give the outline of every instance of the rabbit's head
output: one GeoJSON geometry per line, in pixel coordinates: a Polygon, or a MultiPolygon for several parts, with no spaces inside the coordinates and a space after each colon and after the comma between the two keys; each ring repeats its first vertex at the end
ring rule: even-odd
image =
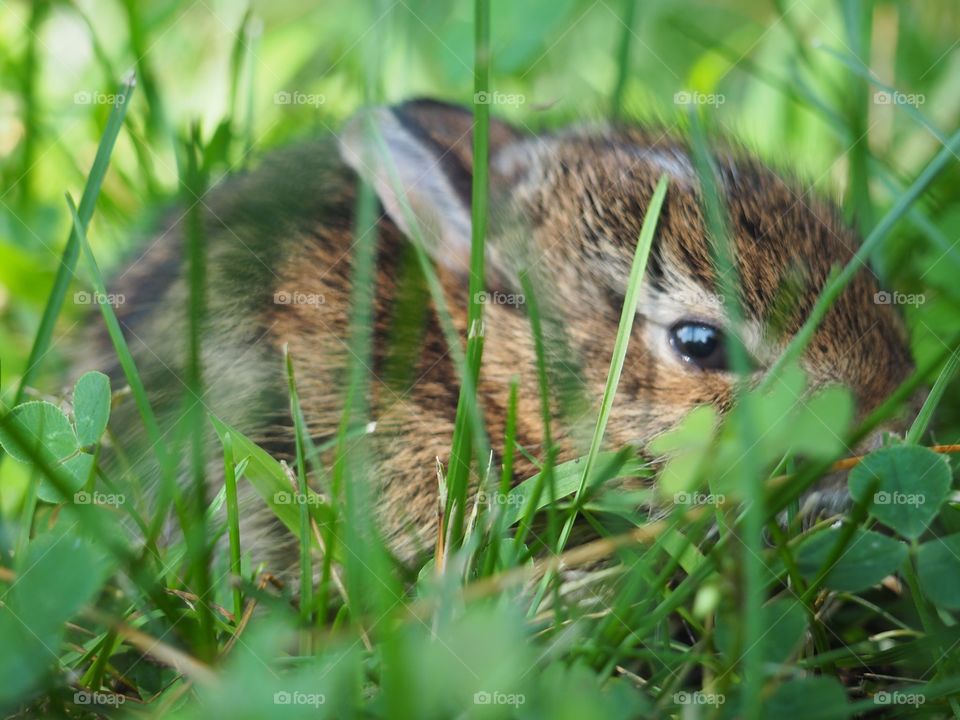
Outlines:
{"type": "MultiPolygon", "coordinates": [[[[697,404],[712,404],[724,410],[731,404],[736,377],[730,366],[728,339],[731,328],[706,228],[700,179],[686,145],[672,136],[631,128],[584,129],[544,135],[522,133],[504,123],[492,122],[490,136],[490,208],[486,258],[486,285],[508,301],[488,307],[492,331],[501,333],[496,343],[486,344],[484,363],[514,368],[534,362],[523,304],[508,300],[524,296],[520,273],[528,273],[552,340],[561,336],[570,354],[560,361],[572,366],[594,403],[602,395],[634,254],[644,217],[659,176],[666,174],[670,180],[641,291],[639,307],[609,429],[612,441],[642,443],[677,424],[697,404]]],[[[848,263],[860,242],[832,206],[787,181],[747,154],[723,148],[714,155],[719,195],[725,204],[734,271],[732,282],[745,320],[739,333],[750,356],[753,376],[759,380],[805,321],[833,269],[848,263]]],[[[373,110],[356,118],[341,137],[341,152],[348,163],[373,183],[388,215],[409,236],[417,235],[447,277],[459,278],[460,304],[466,304],[471,242],[472,113],[431,101],[416,101],[396,107],[373,110]]],[[[835,302],[819,326],[801,360],[811,391],[836,382],[852,390],[860,416],[877,406],[911,372],[912,363],[902,318],[879,291],[870,269],[864,266],[835,302]]]]}

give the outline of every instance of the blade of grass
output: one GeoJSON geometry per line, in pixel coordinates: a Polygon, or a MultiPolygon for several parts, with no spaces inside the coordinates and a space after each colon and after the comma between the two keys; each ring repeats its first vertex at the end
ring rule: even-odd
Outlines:
{"type": "MultiPolygon", "coordinates": [[[[515,376],[511,381],[510,386],[504,435],[504,446],[500,480],[498,491],[500,497],[506,498],[513,482],[513,465],[516,441],[516,426],[519,380],[515,376]]],[[[502,535],[507,524],[504,503],[497,502],[494,506],[495,515],[490,534],[490,544],[483,569],[482,575],[491,575],[499,565],[501,558],[500,550],[502,535]]]]}
{"type": "Polygon", "coordinates": [[[633,27],[636,12],[637,0],[623,0],[622,16],[620,20],[622,27],[617,56],[617,76],[611,98],[611,115],[615,120],[623,117],[623,97],[627,80],[629,76],[632,39],[634,34],[633,27]]]}
{"type": "MultiPolygon", "coordinates": [[[[553,441],[551,417],[551,395],[548,377],[542,325],[537,295],[530,277],[526,272],[522,272],[520,278],[525,297],[535,348],[539,396],[543,428],[544,462],[534,482],[533,496],[514,539],[513,556],[518,556],[529,531],[535,511],[545,487],[548,491],[547,500],[547,543],[550,548],[559,548],[559,539],[557,531],[557,493],[555,468],[557,449],[553,441]]],[[[551,579],[545,577],[529,607],[528,616],[534,616],[551,579]]],[[[559,587],[554,583],[554,609],[558,619],[563,616],[559,595],[559,587]]]]}
{"type": "Polygon", "coordinates": [[[147,36],[148,28],[143,17],[146,7],[136,0],[121,0],[126,16],[131,53],[136,60],[136,71],[141,80],[147,105],[147,135],[155,140],[161,131],[166,135],[169,130],[157,79],[149,62],[153,57],[149,52],[152,46],[147,36]]]}
{"type": "Polygon", "coordinates": [[[578,489],[574,498],[574,504],[561,532],[558,544],[558,551],[563,551],[568,540],[581,502],[600,449],[607,424],[616,394],[639,301],[639,291],[652,245],[657,222],[668,187],[668,177],[664,174],[658,181],[647,209],[637,244],[629,278],[608,374],[597,420],[578,489]]]}
{"type": "Polygon", "coordinates": [[[116,102],[111,111],[83,192],[77,214],[77,222],[73,222],[54,283],[46,304],[13,404],[22,402],[26,388],[32,383],[39,369],[41,361],[49,348],[55,325],[66,296],[69,284],[74,277],[80,246],[77,227],[85,231],[90,221],[108,167],[111,154],[125,117],[135,85],[135,76],[131,74],[120,84],[116,102]]]}
{"type": "Polygon", "coordinates": [[[514,539],[514,555],[516,555],[525,541],[541,498],[545,486],[549,491],[547,508],[548,534],[552,547],[556,547],[558,540],[556,532],[556,512],[555,505],[557,498],[556,479],[554,469],[557,451],[554,445],[551,420],[550,391],[546,363],[546,354],[539,308],[534,287],[529,276],[524,271],[520,276],[522,286],[525,296],[528,316],[530,320],[535,349],[539,395],[543,432],[544,462],[534,482],[532,496],[520,521],[519,527],[514,539]]]}
{"type": "Polygon", "coordinates": [[[196,605],[200,628],[196,652],[203,661],[210,663],[216,658],[215,622],[209,602],[212,591],[210,568],[212,554],[206,520],[206,477],[205,410],[201,399],[204,395],[204,385],[202,355],[203,333],[207,310],[206,291],[206,247],[201,203],[190,201],[204,196],[207,190],[207,177],[201,166],[203,151],[199,127],[194,124],[190,136],[184,144],[185,162],[182,167],[181,182],[183,199],[188,208],[186,221],[187,269],[189,290],[187,314],[188,326],[188,342],[186,362],[185,415],[187,420],[192,496],[188,504],[190,524],[183,529],[188,548],[190,573],[194,592],[199,599],[196,605]]]}
{"type": "MultiPolygon", "coordinates": [[[[133,358],[122,332],[119,321],[111,305],[105,301],[97,304],[101,310],[108,333],[146,429],[151,446],[162,468],[168,465],[165,442],[133,358]]],[[[72,197],[68,194],[66,198],[72,217],[78,245],[85,257],[95,291],[102,296],[107,296],[107,289],[101,272],[86,237],[86,230],[72,197]]]]}
{"type": "MultiPolygon", "coordinates": [[[[473,433],[471,425],[479,419],[473,409],[477,404],[476,391],[483,349],[482,323],[483,319],[483,304],[478,300],[485,287],[485,244],[488,205],[489,103],[481,102],[473,102],[474,123],[472,136],[473,146],[473,171],[471,191],[471,247],[468,304],[468,333],[465,371],[471,383],[461,385],[453,436],[451,457],[447,480],[449,489],[446,515],[450,520],[452,551],[463,541],[463,527],[474,448],[484,454],[476,454],[479,462],[485,462],[486,448],[473,447],[473,433]]],[[[474,98],[488,95],[490,59],[490,0],[474,0],[474,98]]]]}
{"type": "Polygon", "coordinates": [[[940,403],[948,386],[960,365],[960,351],[954,351],[951,355],[925,400],[918,414],[905,437],[904,444],[916,444],[925,433],[936,409],[940,403]]]}
{"type": "Polygon", "coordinates": [[[20,516],[20,531],[15,550],[18,555],[24,551],[33,534],[35,515],[38,500],[37,491],[39,483],[35,468],[31,467],[29,473],[20,516]]]}
{"type": "MultiPolygon", "coordinates": [[[[299,512],[300,590],[300,609],[301,619],[305,628],[311,624],[313,579],[312,564],[312,542],[308,502],[308,488],[306,476],[306,464],[304,440],[306,433],[296,383],[292,357],[287,346],[284,345],[284,355],[291,415],[294,423],[296,469],[299,512]]],[[[301,648],[304,654],[310,653],[309,645],[301,648]]],[[[308,641],[309,635],[303,634],[300,639],[308,641]]]]}
{"type": "MultiPolygon", "coordinates": [[[[582,506],[586,489],[600,450],[622,370],[639,300],[639,291],[652,245],[658,218],[668,187],[668,177],[664,174],[658,181],[648,206],[638,240],[625,294],[625,298],[603,396],[591,443],[568,517],[556,543],[556,554],[562,553],[569,539],[576,517],[582,506]]],[[[543,576],[530,609],[530,613],[535,613],[542,597],[554,576],[552,572],[543,576]]],[[[541,387],[542,402],[547,402],[546,389],[541,387]]],[[[532,298],[533,287],[528,282],[525,288],[532,298]]],[[[542,490],[539,482],[535,491],[538,497],[542,490]]],[[[544,413],[549,415],[549,407],[545,406],[544,413]]],[[[535,509],[536,501],[528,506],[535,509]]],[[[555,489],[551,484],[551,491],[555,494],[555,489]]],[[[523,524],[520,531],[528,525],[523,524]]]]}
{"type": "MultiPolygon", "coordinates": [[[[156,556],[156,543],[164,525],[170,503],[178,498],[178,491],[175,481],[175,468],[138,370],[123,334],[116,314],[109,302],[100,302],[99,306],[112,344],[147,433],[147,437],[160,469],[161,489],[153,523],[145,540],[148,557],[156,556]]],[[[77,210],[69,194],[66,198],[72,214],[79,247],[84,255],[95,291],[103,297],[107,295],[106,285],[86,237],[86,231],[81,225],[77,210]]]]}
{"type": "Polygon", "coordinates": [[[250,49],[246,40],[250,22],[253,16],[253,9],[248,5],[242,17],[231,48],[229,68],[229,118],[235,118],[239,115],[240,93],[240,85],[245,63],[248,57],[250,49]]]}
{"type": "MultiPolygon", "coordinates": [[[[626,581],[624,592],[615,599],[610,616],[599,625],[596,636],[608,638],[614,643],[614,650],[598,661],[604,665],[604,671],[612,672],[619,660],[640,638],[642,643],[646,635],[633,632],[642,622],[652,601],[659,596],[669,598],[671,594],[670,584],[677,571],[683,567],[683,559],[689,548],[695,548],[694,540],[712,521],[710,514],[705,512],[688,512],[681,505],[669,517],[646,525],[650,527],[659,525],[660,531],[650,536],[649,549],[637,558],[626,581]],[[646,602],[637,603],[634,598],[645,590],[646,602]],[[666,562],[657,570],[655,564],[659,557],[666,557],[666,562]],[[685,530],[684,534],[679,531],[682,526],[685,530]]],[[[690,572],[696,575],[707,562],[704,557],[690,572]]],[[[636,532],[643,532],[640,526],[636,532]]]]}
{"type": "Polygon", "coordinates": [[[252,7],[248,7],[244,14],[236,35],[230,58],[230,89],[229,93],[230,111],[229,118],[235,119],[240,117],[241,102],[243,102],[243,111],[242,130],[233,127],[234,137],[241,132],[244,141],[241,165],[245,166],[253,148],[254,139],[253,134],[254,103],[255,95],[254,81],[255,63],[255,52],[254,45],[259,37],[260,21],[254,16],[252,7]]]}
{"type": "MultiPolygon", "coordinates": [[[[448,307],[444,291],[432,262],[426,250],[426,234],[413,210],[391,154],[372,117],[368,116],[365,123],[366,129],[375,143],[376,152],[383,158],[390,182],[396,193],[405,222],[410,230],[410,240],[415,252],[418,266],[423,275],[449,352],[460,384],[465,386],[463,392],[475,397],[475,385],[469,372],[461,338],[448,307]]],[[[489,455],[489,444],[477,403],[468,403],[467,410],[472,419],[473,445],[480,450],[475,454],[481,458],[489,455]]],[[[451,453],[451,465],[454,458],[451,453]]]]}
{"type": "MultiPolygon", "coordinates": [[[[211,414],[208,417],[222,444],[229,432],[231,436],[235,456],[239,457],[244,466],[243,475],[273,513],[290,532],[295,537],[301,537],[301,525],[298,510],[290,500],[289,495],[293,489],[287,471],[283,465],[233,427],[211,414]]],[[[327,507],[320,495],[308,488],[307,505],[312,508],[317,508],[319,513],[327,512],[327,507]]],[[[327,518],[321,514],[319,521],[325,522],[327,518]]]]}
{"type": "MultiPolygon", "coordinates": [[[[764,599],[764,566],[762,561],[764,514],[763,477],[754,452],[757,436],[751,395],[743,393],[750,368],[750,360],[741,335],[744,324],[734,252],[734,243],[720,186],[718,172],[707,145],[706,133],[697,112],[690,112],[693,161],[700,179],[711,254],[729,325],[726,335],[731,368],[740,380],[737,387],[738,405],[732,417],[741,451],[739,466],[745,507],[742,514],[741,559],[744,598],[741,610],[742,634],[738,636],[743,653],[740,658],[744,683],[741,699],[741,711],[746,718],[760,718],[762,684],[760,641],[765,630],[761,623],[761,610],[764,599]]],[[[718,517],[720,527],[724,525],[723,519],[718,517]]]]}
{"type": "Polygon", "coordinates": [[[42,45],[41,36],[43,23],[51,8],[47,3],[35,2],[30,4],[30,13],[26,28],[26,45],[22,67],[19,73],[21,98],[23,111],[22,119],[24,127],[29,129],[22,139],[20,157],[20,167],[16,172],[17,184],[20,194],[22,204],[29,209],[34,203],[34,185],[36,154],[36,146],[39,139],[40,130],[43,126],[40,120],[38,97],[38,81],[41,77],[40,63],[42,54],[38,52],[38,44],[42,45]]]}
{"type": "Polygon", "coordinates": [[[239,580],[241,576],[241,558],[236,468],[234,457],[232,436],[227,432],[223,439],[224,472],[229,539],[230,567],[233,586],[232,596],[235,622],[239,625],[243,612],[243,597],[242,590],[239,580]]]}
{"type": "MultiPolygon", "coordinates": [[[[145,196],[152,198],[161,196],[163,191],[154,171],[153,159],[150,155],[151,150],[142,136],[137,130],[133,122],[127,124],[127,133],[132,143],[139,165],[146,190],[145,196]]],[[[101,73],[108,83],[120,75],[115,69],[109,53],[100,39],[97,32],[97,27],[86,12],[75,4],[71,2],[71,8],[79,17],[88,31],[94,54],[101,69],[101,73]]]]}
{"type": "MultiPolygon", "coordinates": [[[[865,232],[872,228],[874,210],[869,191],[870,176],[868,166],[869,149],[868,144],[869,129],[868,125],[869,87],[862,79],[854,75],[846,77],[847,85],[843,96],[845,108],[846,124],[855,140],[849,151],[848,178],[850,201],[857,223],[865,232]]],[[[870,57],[870,46],[871,17],[873,10],[872,3],[865,3],[860,0],[841,0],[840,6],[846,37],[846,43],[855,57],[870,57]]]]}
{"type": "MultiPolygon", "coordinates": [[[[368,376],[372,348],[373,304],[377,239],[376,196],[370,184],[360,183],[354,227],[355,247],[353,264],[349,344],[351,360],[332,473],[332,490],[334,497],[342,501],[344,510],[344,536],[340,540],[331,532],[329,541],[342,543],[346,552],[346,578],[348,595],[356,602],[366,604],[368,609],[386,607],[388,590],[379,580],[384,567],[381,546],[371,544],[370,538],[380,538],[373,526],[375,516],[372,501],[374,477],[370,471],[373,461],[363,436],[352,442],[347,442],[351,427],[366,424],[370,413],[367,400],[369,383],[368,376]]],[[[351,618],[358,618],[362,613],[361,607],[351,608],[351,618]]],[[[333,551],[329,545],[327,555],[333,551]]]]}
{"type": "MultiPolygon", "coordinates": [[[[373,495],[375,491],[374,458],[365,435],[348,445],[347,439],[352,427],[365,427],[369,419],[370,371],[373,350],[374,298],[379,231],[376,193],[369,184],[361,181],[358,188],[353,226],[354,248],[352,263],[348,347],[350,356],[343,410],[338,430],[331,485],[334,503],[341,500],[343,511],[343,536],[338,538],[332,527],[328,532],[324,550],[324,593],[321,597],[321,611],[326,612],[330,583],[326,580],[336,573],[332,564],[335,542],[343,546],[345,562],[345,594],[352,602],[344,602],[351,621],[362,640],[366,638],[362,618],[367,611],[382,616],[395,603],[396,597],[386,551],[378,530],[373,495]]],[[[364,45],[364,98],[369,105],[380,95],[378,69],[382,63],[383,36],[372,32],[364,45]]],[[[318,613],[317,622],[326,622],[326,618],[318,613]]]]}

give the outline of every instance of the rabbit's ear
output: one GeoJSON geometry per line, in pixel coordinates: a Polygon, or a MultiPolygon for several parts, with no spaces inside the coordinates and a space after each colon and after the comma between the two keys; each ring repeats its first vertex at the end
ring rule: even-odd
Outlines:
{"type": "MultiPolygon", "coordinates": [[[[388,215],[407,236],[422,241],[426,249],[437,262],[454,271],[465,274],[469,272],[471,236],[471,191],[473,176],[473,114],[464,108],[429,100],[414,100],[397,106],[372,108],[360,112],[349,121],[340,135],[340,152],[345,162],[372,185],[388,215]]],[[[502,122],[490,120],[490,154],[492,160],[498,149],[519,137],[514,129],[502,122]]]]}

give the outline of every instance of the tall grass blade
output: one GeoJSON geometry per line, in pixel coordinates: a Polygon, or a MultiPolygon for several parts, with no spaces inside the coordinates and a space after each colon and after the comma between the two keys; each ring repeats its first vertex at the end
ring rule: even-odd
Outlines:
{"type": "Polygon", "coordinates": [[[615,120],[620,118],[624,115],[623,98],[627,81],[629,76],[632,41],[634,34],[633,27],[638,0],[623,0],[622,18],[620,16],[621,31],[617,55],[617,73],[615,83],[611,97],[611,115],[615,120]]]}
{"type": "Polygon", "coordinates": [[[300,608],[301,619],[305,627],[311,623],[313,582],[311,529],[308,499],[309,495],[306,474],[305,438],[306,434],[296,383],[292,357],[289,352],[289,348],[284,347],[284,356],[290,404],[290,411],[294,424],[297,491],[296,495],[299,514],[299,534],[300,608]]]}
{"type": "Polygon", "coordinates": [[[206,460],[204,390],[203,361],[203,335],[207,311],[206,284],[207,265],[205,236],[201,203],[194,200],[204,197],[207,189],[207,179],[201,165],[203,151],[198,126],[194,126],[191,137],[183,144],[186,156],[181,179],[182,195],[189,208],[186,219],[187,278],[189,289],[187,314],[188,338],[186,363],[186,386],[184,394],[184,413],[187,420],[192,496],[187,504],[189,525],[183,528],[187,544],[192,590],[196,594],[200,628],[197,653],[206,662],[212,662],[216,656],[215,622],[210,605],[212,590],[210,568],[212,554],[206,519],[206,460]]]}
{"type": "MultiPolygon", "coordinates": [[[[485,242],[487,223],[489,139],[489,102],[473,102],[474,121],[473,134],[473,169],[471,207],[471,246],[467,325],[470,330],[467,341],[465,374],[471,382],[461,384],[454,430],[448,480],[449,492],[446,513],[450,520],[452,549],[456,549],[463,537],[463,526],[472,461],[473,446],[473,425],[476,415],[476,386],[478,381],[483,349],[483,306],[478,297],[485,287],[485,242]]],[[[474,98],[489,96],[490,39],[490,0],[474,0],[474,98]]],[[[484,462],[483,455],[477,454],[478,462],[484,462]]]]}
{"type": "Polygon", "coordinates": [[[231,573],[233,608],[235,624],[239,624],[243,613],[243,594],[239,581],[241,577],[241,554],[239,520],[239,510],[237,492],[237,479],[232,436],[227,432],[223,439],[223,453],[225,488],[230,557],[229,564],[231,573]]]}
{"type": "MultiPolygon", "coordinates": [[[[98,304],[101,310],[108,333],[144,424],[152,450],[162,468],[168,466],[168,458],[166,444],[135,363],[121,329],[119,321],[111,305],[105,301],[98,304]]],[[[107,294],[107,288],[100,270],[86,237],[86,231],[72,198],[67,194],[67,200],[73,219],[78,245],[85,257],[95,291],[105,298],[107,294]]]]}
{"type": "Polygon", "coordinates": [[[934,413],[942,400],[949,384],[952,380],[960,364],[960,351],[955,350],[950,356],[926,398],[917,416],[906,434],[904,442],[908,444],[918,444],[928,428],[934,413]]]}
{"type": "Polygon", "coordinates": [[[638,308],[640,287],[651,250],[657,222],[668,187],[668,176],[664,175],[659,179],[647,208],[636,247],[620,319],[609,370],[591,443],[571,512],[561,532],[558,548],[562,550],[568,540],[601,446],[621,375],[631,332],[638,308]]]}
{"type": "Polygon", "coordinates": [[[28,358],[23,376],[20,381],[13,404],[19,404],[23,399],[25,390],[33,381],[39,369],[42,360],[49,348],[56,322],[63,305],[70,283],[73,278],[79,254],[78,228],[85,231],[89,224],[109,163],[110,156],[124,120],[136,84],[134,75],[130,74],[120,85],[115,103],[111,111],[83,192],[77,214],[77,222],[73,223],[69,237],[28,358]]]}
{"type": "MultiPolygon", "coordinates": [[[[741,707],[744,718],[759,718],[761,705],[762,671],[759,643],[765,630],[761,624],[761,609],[765,596],[762,531],[765,521],[762,475],[753,453],[758,435],[750,396],[746,394],[742,382],[737,388],[739,406],[733,415],[737,440],[742,450],[739,467],[745,502],[742,533],[740,537],[744,600],[742,606],[740,644],[744,687],[741,697],[741,707]]],[[[739,292],[740,285],[734,258],[734,243],[717,170],[707,144],[706,134],[698,114],[692,111],[691,118],[693,160],[700,179],[711,253],[730,328],[726,334],[731,370],[742,379],[748,376],[750,361],[743,339],[744,315],[739,292]]]]}

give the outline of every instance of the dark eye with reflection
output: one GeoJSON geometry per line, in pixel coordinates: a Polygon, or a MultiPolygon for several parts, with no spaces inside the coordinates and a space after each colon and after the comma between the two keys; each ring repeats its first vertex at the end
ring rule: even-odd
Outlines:
{"type": "Polygon", "coordinates": [[[691,321],[682,321],[669,328],[669,341],[671,346],[678,354],[684,362],[688,363],[701,370],[728,370],[727,352],[723,331],[716,327],[704,323],[691,321]]]}

